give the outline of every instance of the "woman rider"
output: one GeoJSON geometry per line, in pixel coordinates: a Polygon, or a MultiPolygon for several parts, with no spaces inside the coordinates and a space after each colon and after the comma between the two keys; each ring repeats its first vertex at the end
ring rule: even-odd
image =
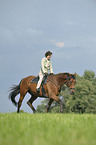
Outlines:
{"type": "Polygon", "coordinates": [[[53,75],[53,70],[51,60],[50,61],[52,54],[52,52],[48,51],[45,53],[45,57],[43,59],[42,57],[41,64],[41,68],[39,74],[39,81],[38,81],[36,89],[37,93],[41,92],[40,91],[40,86],[42,82],[44,76],[48,74],[50,70],[50,74],[51,72],[53,75]]]}

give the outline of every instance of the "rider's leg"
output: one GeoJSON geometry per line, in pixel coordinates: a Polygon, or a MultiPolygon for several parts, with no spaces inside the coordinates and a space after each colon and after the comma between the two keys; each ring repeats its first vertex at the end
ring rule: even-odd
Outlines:
{"type": "Polygon", "coordinates": [[[39,81],[38,81],[36,89],[38,93],[40,90],[40,86],[42,82],[43,78],[43,74],[39,73],[39,81]]]}

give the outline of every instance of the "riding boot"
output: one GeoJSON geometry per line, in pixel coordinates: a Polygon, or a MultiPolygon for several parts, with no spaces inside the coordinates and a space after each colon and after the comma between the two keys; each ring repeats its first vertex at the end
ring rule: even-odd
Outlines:
{"type": "Polygon", "coordinates": [[[40,93],[40,88],[37,88],[36,91],[38,93],[40,93]]]}

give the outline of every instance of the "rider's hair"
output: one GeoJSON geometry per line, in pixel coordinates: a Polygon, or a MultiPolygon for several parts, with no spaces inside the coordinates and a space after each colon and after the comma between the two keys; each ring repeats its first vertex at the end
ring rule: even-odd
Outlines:
{"type": "Polygon", "coordinates": [[[45,57],[52,55],[52,52],[48,51],[45,53],[45,57]]]}

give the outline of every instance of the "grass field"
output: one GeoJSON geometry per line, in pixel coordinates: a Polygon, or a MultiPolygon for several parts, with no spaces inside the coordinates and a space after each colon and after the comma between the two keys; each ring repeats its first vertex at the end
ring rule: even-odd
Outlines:
{"type": "Polygon", "coordinates": [[[21,114],[13,113],[4,113],[6,114],[0,113],[0,145],[96,145],[96,115],[88,114],[83,115],[75,114],[50,114],[52,113],[46,114],[37,114],[19,113],[21,114]]]}

